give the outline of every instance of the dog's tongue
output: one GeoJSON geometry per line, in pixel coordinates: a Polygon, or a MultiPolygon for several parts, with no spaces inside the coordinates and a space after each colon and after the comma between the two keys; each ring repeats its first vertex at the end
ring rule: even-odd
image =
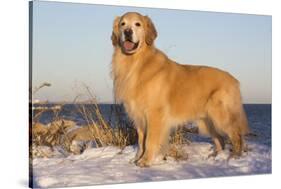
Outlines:
{"type": "Polygon", "coordinates": [[[132,50],[134,47],[134,43],[129,41],[125,41],[123,44],[123,45],[126,50],[132,50]]]}

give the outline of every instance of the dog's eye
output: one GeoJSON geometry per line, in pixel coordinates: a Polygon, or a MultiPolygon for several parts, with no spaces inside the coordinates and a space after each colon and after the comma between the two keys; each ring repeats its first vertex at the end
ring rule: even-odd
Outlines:
{"type": "Polygon", "coordinates": [[[125,22],[123,22],[122,21],[121,26],[124,26],[125,24],[125,22]]]}
{"type": "Polygon", "coordinates": [[[134,24],[138,27],[142,25],[138,22],[134,24]]]}

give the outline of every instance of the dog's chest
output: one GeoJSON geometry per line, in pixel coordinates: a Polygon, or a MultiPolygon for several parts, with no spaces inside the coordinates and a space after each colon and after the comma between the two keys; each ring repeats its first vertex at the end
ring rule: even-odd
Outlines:
{"type": "Polygon", "coordinates": [[[114,83],[114,87],[115,97],[121,101],[122,102],[130,103],[128,102],[131,101],[132,101],[137,98],[138,92],[137,86],[138,88],[137,81],[137,77],[135,76],[130,77],[128,76],[129,77],[124,77],[116,79],[114,83]]]}
{"type": "Polygon", "coordinates": [[[131,119],[135,120],[142,115],[140,115],[142,111],[140,99],[141,93],[142,92],[137,89],[137,86],[135,78],[127,78],[126,80],[122,80],[116,83],[119,83],[115,85],[115,95],[116,99],[119,103],[123,103],[124,106],[126,111],[131,119]]]}
{"type": "Polygon", "coordinates": [[[137,95],[136,92],[137,92],[138,84],[139,73],[138,72],[138,62],[136,61],[132,62],[128,62],[125,60],[120,60],[114,63],[113,68],[114,85],[114,89],[115,97],[122,102],[130,100],[132,98],[137,95]]]}

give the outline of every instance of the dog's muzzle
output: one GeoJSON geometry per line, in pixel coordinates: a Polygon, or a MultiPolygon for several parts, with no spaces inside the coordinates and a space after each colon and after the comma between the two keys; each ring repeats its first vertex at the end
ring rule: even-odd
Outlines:
{"type": "Polygon", "coordinates": [[[121,42],[121,44],[122,48],[125,53],[129,54],[133,53],[134,50],[138,48],[139,42],[134,42],[133,37],[133,33],[132,29],[128,28],[129,29],[125,29],[123,33],[124,35],[124,41],[121,42]]]}

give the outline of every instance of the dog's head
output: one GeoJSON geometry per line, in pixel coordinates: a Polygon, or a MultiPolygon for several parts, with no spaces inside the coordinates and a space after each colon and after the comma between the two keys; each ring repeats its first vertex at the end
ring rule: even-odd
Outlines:
{"type": "Polygon", "coordinates": [[[138,13],[133,12],[129,12],[120,17],[116,17],[114,21],[113,28],[112,37],[111,35],[112,44],[116,47],[120,47],[123,53],[129,55],[136,53],[138,50],[145,46],[151,46],[157,36],[157,32],[151,20],[148,16],[144,16],[138,13]]]}

